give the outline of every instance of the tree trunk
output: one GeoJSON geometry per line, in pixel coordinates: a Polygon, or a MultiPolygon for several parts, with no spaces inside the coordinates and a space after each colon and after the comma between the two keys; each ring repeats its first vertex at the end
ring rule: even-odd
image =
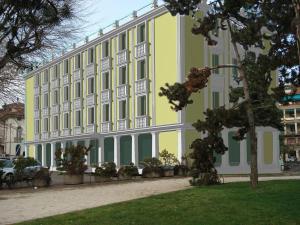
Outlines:
{"type": "MultiPolygon", "coordinates": [[[[250,96],[248,81],[245,72],[244,66],[242,65],[242,61],[237,47],[237,43],[233,41],[232,42],[235,54],[237,58],[238,66],[238,70],[240,74],[240,78],[242,81],[245,100],[246,101],[248,106],[246,111],[248,119],[249,127],[250,144],[251,148],[251,169],[250,180],[251,186],[252,188],[256,188],[258,183],[258,177],[257,156],[257,141],[255,129],[255,122],[253,109],[250,96]]],[[[229,20],[227,20],[227,22],[229,29],[229,30],[232,35],[232,28],[229,20]]]]}

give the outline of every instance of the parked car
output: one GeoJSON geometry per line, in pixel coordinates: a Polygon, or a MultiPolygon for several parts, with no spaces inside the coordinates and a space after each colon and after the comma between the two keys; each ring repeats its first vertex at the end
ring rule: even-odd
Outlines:
{"type": "Polygon", "coordinates": [[[298,159],[294,156],[290,156],[285,160],[288,162],[296,162],[297,160],[298,159]]]}
{"type": "Polygon", "coordinates": [[[0,168],[0,177],[1,175],[0,184],[2,188],[2,184],[6,184],[9,188],[12,188],[16,182],[21,182],[25,181],[28,182],[33,181],[38,179],[40,180],[44,180],[47,185],[49,185],[51,180],[50,174],[48,168],[44,167],[37,161],[31,158],[23,158],[14,160],[4,159],[0,159],[0,163],[2,164],[2,168],[0,168]]]}

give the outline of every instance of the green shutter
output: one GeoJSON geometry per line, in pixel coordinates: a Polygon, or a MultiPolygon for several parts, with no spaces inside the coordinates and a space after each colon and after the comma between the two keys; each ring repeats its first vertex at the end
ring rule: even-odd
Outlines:
{"type": "Polygon", "coordinates": [[[46,166],[49,167],[51,166],[51,144],[47,143],[49,144],[46,144],[46,166]]]}
{"type": "Polygon", "coordinates": [[[212,93],[213,97],[212,108],[215,109],[219,107],[220,105],[219,96],[219,92],[214,92],[212,93]]]}
{"type": "Polygon", "coordinates": [[[152,156],[152,135],[150,134],[142,134],[138,136],[138,156],[139,162],[143,161],[147,158],[151,158],[152,156]]]}
{"type": "Polygon", "coordinates": [[[93,166],[97,166],[98,164],[98,140],[91,140],[89,145],[91,146],[90,155],[90,165],[93,166]]]}
{"type": "Polygon", "coordinates": [[[132,141],[131,136],[122,136],[120,139],[120,164],[123,165],[129,165],[132,161],[132,141]]]}
{"type": "Polygon", "coordinates": [[[114,139],[112,138],[105,138],[104,141],[104,161],[107,162],[113,162],[114,160],[114,139]]]}
{"type": "Polygon", "coordinates": [[[236,141],[233,137],[235,133],[236,132],[232,131],[228,133],[228,138],[229,146],[228,144],[229,158],[229,164],[232,166],[238,166],[240,163],[240,142],[236,141]]]}

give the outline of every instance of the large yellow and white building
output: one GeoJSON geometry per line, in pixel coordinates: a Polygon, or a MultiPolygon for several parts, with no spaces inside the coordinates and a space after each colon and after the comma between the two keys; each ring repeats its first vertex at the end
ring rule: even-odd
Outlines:
{"type": "MultiPolygon", "coordinates": [[[[119,166],[132,162],[136,164],[148,157],[158,157],[160,151],[166,149],[174,154],[180,159],[189,149],[190,144],[199,134],[192,128],[191,124],[198,119],[204,119],[203,111],[210,107],[217,107],[221,105],[229,106],[229,86],[237,85],[234,80],[235,70],[220,69],[211,76],[207,87],[199,94],[193,96],[194,104],[179,112],[172,111],[166,97],[159,97],[160,88],[166,83],[183,82],[191,67],[201,67],[226,63],[234,64],[235,58],[229,40],[229,34],[225,31],[218,34],[218,45],[214,47],[209,47],[203,37],[194,35],[190,32],[194,22],[191,17],[178,16],[172,17],[165,7],[154,5],[150,11],[137,17],[135,12],[131,21],[119,26],[117,21],[115,28],[109,32],[104,34],[100,33],[98,37],[71,51],[32,71],[25,76],[26,82],[26,140],[25,144],[27,155],[35,157],[45,165],[55,168],[54,153],[57,148],[80,144],[93,146],[88,158],[88,164],[92,166],[100,164],[106,161],[113,161],[119,166]]],[[[217,157],[217,167],[220,173],[246,173],[250,172],[249,161],[249,141],[236,142],[231,138],[235,129],[225,129],[222,134],[229,149],[224,155],[217,157]]],[[[257,128],[258,142],[258,164],[260,173],[271,173],[280,171],[279,162],[279,152],[278,131],[273,128],[257,128]]],[[[202,11],[207,10],[204,5],[202,11]]]]}

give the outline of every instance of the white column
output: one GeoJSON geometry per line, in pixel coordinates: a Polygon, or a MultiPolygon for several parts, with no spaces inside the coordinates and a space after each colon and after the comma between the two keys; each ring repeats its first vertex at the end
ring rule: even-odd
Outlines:
{"type": "Polygon", "coordinates": [[[46,166],[46,143],[42,143],[42,166],[46,166]]]}
{"type": "Polygon", "coordinates": [[[297,161],[300,161],[300,150],[296,150],[296,155],[297,161]]]}
{"type": "Polygon", "coordinates": [[[139,163],[138,158],[138,136],[137,134],[133,134],[131,135],[132,141],[132,161],[134,164],[134,165],[138,166],[139,163]]]}
{"type": "MultiPolygon", "coordinates": [[[[240,144],[240,166],[242,169],[243,170],[246,171],[247,165],[247,146],[246,139],[245,139],[241,141],[240,144]]],[[[242,172],[244,171],[240,171],[242,172]]]]}
{"type": "MultiPolygon", "coordinates": [[[[221,168],[227,170],[228,170],[229,166],[230,168],[229,163],[229,148],[222,156],[221,168]]],[[[224,141],[225,146],[228,146],[228,129],[224,129],[222,132],[222,137],[224,141]]]]}
{"type": "Polygon", "coordinates": [[[178,134],[178,157],[177,157],[180,162],[182,161],[182,156],[184,155],[185,151],[185,130],[183,129],[181,129],[176,132],[178,132],[177,136],[178,134]]]}
{"type": "Polygon", "coordinates": [[[258,172],[260,173],[262,171],[264,164],[264,151],[263,147],[264,143],[263,136],[264,132],[262,131],[257,131],[257,160],[258,172]]]}
{"type": "Polygon", "coordinates": [[[297,125],[297,121],[295,124],[295,134],[299,133],[298,132],[297,125]]]}
{"type": "Polygon", "coordinates": [[[98,140],[98,163],[100,167],[104,162],[104,139],[103,137],[99,137],[98,140]]]}
{"type": "Polygon", "coordinates": [[[29,156],[28,151],[28,145],[26,144],[24,144],[24,147],[25,157],[28,157],[29,156]]]}
{"type": "Polygon", "coordinates": [[[52,171],[55,166],[55,142],[52,142],[51,145],[51,165],[52,171]]]}
{"type": "MultiPolygon", "coordinates": [[[[87,165],[90,166],[90,152],[87,153],[89,154],[85,156],[86,162],[87,165]]],[[[88,139],[86,140],[84,140],[84,146],[87,148],[89,148],[89,144],[90,144],[88,139]]]]}
{"type": "Polygon", "coordinates": [[[115,135],[114,138],[114,161],[118,168],[119,166],[120,168],[120,136],[115,135]]]}
{"type": "Polygon", "coordinates": [[[153,132],[151,133],[152,135],[152,157],[159,158],[159,133],[157,132],[153,132]]]}

